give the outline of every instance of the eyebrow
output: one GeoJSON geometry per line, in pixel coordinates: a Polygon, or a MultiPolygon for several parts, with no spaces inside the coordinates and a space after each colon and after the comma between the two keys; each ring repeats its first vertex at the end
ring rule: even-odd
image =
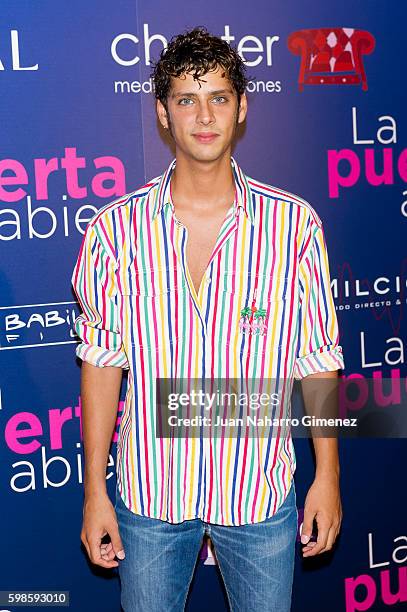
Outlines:
{"type": "MultiPolygon", "coordinates": [[[[183,92],[179,93],[175,93],[171,95],[172,98],[183,97],[196,97],[197,94],[193,92],[183,92]]],[[[222,89],[220,90],[216,90],[208,92],[208,95],[217,95],[226,93],[233,94],[233,90],[229,89],[222,89]]]]}

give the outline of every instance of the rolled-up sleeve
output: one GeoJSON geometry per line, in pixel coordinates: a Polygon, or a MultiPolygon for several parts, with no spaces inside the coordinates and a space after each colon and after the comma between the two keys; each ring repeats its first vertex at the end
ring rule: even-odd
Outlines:
{"type": "Polygon", "coordinates": [[[339,333],[338,324],[330,282],[330,275],[327,249],[323,230],[322,225],[313,225],[308,244],[300,260],[299,276],[300,282],[300,300],[298,344],[294,372],[294,378],[299,379],[314,373],[344,369],[344,363],[342,348],[339,344],[339,333]]]}
{"type": "Polygon", "coordinates": [[[88,225],[81,246],[72,276],[72,285],[83,313],[75,319],[73,328],[81,340],[76,349],[76,354],[80,359],[99,367],[113,366],[128,369],[129,366],[118,324],[118,312],[116,298],[117,292],[115,280],[115,262],[113,258],[102,245],[95,229],[92,225],[88,225]]]}

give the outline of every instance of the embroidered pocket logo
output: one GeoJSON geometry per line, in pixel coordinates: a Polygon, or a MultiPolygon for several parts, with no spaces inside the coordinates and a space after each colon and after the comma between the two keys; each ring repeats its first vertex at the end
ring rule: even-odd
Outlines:
{"type": "Polygon", "coordinates": [[[258,308],[255,305],[255,299],[254,297],[251,307],[247,306],[242,309],[240,313],[239,328],[239,332],[250,335],[260,335],[262,336],[266,333],[267,327],[265,323],[265,319],[268,311],[262,307],[258,308]]]}

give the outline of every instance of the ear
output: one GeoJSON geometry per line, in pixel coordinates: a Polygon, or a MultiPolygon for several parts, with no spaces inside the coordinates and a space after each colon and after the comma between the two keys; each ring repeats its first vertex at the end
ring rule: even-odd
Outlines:
{"type": "Polygon", "coordinates": [[[156,104],[156,109],[158,118],[162,126],[166,129],[168,129],[168,123],[167,112],[164,106],[161,101],[157,99],[156,104]]]}
{"type": "Polygon", "coordinates": [[[241,96],[240,99],[240,104],[238,118],[238,123],[242,123],[245,119],[247,114],[247,99],[245,91],[241,96]]]}

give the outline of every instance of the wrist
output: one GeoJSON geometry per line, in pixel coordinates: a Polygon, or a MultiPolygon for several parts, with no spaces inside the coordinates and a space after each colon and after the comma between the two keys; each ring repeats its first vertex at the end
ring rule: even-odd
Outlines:
{"type": "Polygon", "coordinates": [[[103,481],[99,481],[85,482],[84,487],[84,494],[85,498],[98,497],[102,496],[106,496],[107,494],[106,480],[104,479],[103,481]]]}
{"type": "Polygon", "coordinates": [[[331,467],[317,468],[315,474],[315,480],[321,481],[321,480],[325,481],[328,480],[336,482],[339,482],[340,478],[340,470],[339,466],[333,466],[331,467]]]}

